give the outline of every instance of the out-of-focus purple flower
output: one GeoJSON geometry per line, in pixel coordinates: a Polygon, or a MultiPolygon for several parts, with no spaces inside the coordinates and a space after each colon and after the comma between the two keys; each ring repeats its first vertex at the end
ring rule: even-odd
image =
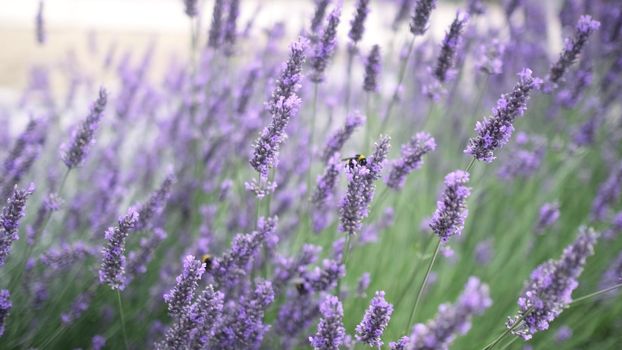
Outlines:
{"type": "Polygon", "coordinates": [[[239,14],[239,4],[240,0],[230,0],[229,5],[227,19],[225,24],[224,33],[225,53],[229,55],[233,53],[233,47],[235,44],[237,36],[237,22],[239,14]]]}
{"type": "Polygon", "coordinates": [[[469,179],[469,173],[461,170],[457,170],[448,174],[445,178],[443,192],[437,203],[437,208],[429,225],[433,232],[436,233],[443,242],[447,241],[449,237],[456,235],[460,235],[463,229],[465,220],[468,214],[466,206],[466,201],[471,192],[470,188],[465,186],[469,179]]]}
{"type": "Polygon", "coordinates": [[[339,261],[332,259],[325,259],[322,263],[322,268],[317,267],[313,270],[308,272],[303,272],[302,275],[304,286],[318,292],[328,291],[334,287],[337,281],[345,276],[345,267],[339,261]]]}
{"type": "Polygon", "coordinates": [[[368,308],[365,313],[363,320],[356,326],[356,338],[357,340],[370,346],[379,348],[385,343],[381,340],[384,331],[388,324],[393,311],[393,306],[385,300],[385,295],[384,291],[377,291],[368,308]]]}
{"type": "Polygon", "coordinates": [[[355,15],[351,21],[351,28],[348,34],[354,45],[355,45],[361,40],[365,30],[364,23],[369,12],[369,4],[370,0],[358,0],[356,6],[356,10],[355,15]]]}
{"type": "Polygon", "coordinates": [[[582,15],[577,23],[574,36],[565,40],[564,47],[557,62],[552,65],[547,80],[550,86],[547,87],[546,91],[552,91],[560,81],[568,67],[572,65],[582,50],[592,32],[596,31],[600,26],[600,22],[594,20],[588,15],[582,15]]]}
{"type": "Polygon", "coordinates": [[[482,121],[478,121],[475,128],[477,135],[469,140],[464,153],[471,155],[478,160],[490,163],[495,159],[493,151],[504,146],[509,140],[514,129],[513,124],[516,117],[523,115],[527,107],[527,103],[531,90],[537,89],[541,82],[541,79],[532,77],[532,71],[528,69],[523,69],[519,75],[519,81],[515,86],[512,92],[508,94],[503,94],[497,102],[497,106],[493,110],[492,116],[486,118],[482,121]]]}
{"type": "Polygon", "coordinates": [[[484,5],[481,0],[467,0],[467,11],[470,15],[474,16],[481,15],[485,13],[486,9],[484,5]]]}
{"type": "Polygon", "coordinates": [[[139,250],[130,252],[128,255],[128,261],[126,270],[128,279],[133,278],[139,274],[144,274],[147,270],[147,266],[152,259],[156,248],[166,237],[166,232],[160,228],[153,229],[153,234],[148,237],[141,239],[139,250]]]}
{"type": "Polygon", "coordinates": [[[604,220],[610,209],[610,206],[619,198],[622,191],[622,163],[620,163],[612,170],[606,181],[601,184],[592,205],[591,215],[594,220],[604,220]]]}
{"type": "Polygon", "coordinates": [[[519,131],[516,137],[515,144],[510,146],[510,150],[502,162],[497,174],[502,179],[506,181],[510,181],[516,178],[527,178],[533,175],[539,169],[546,152],[546,139],[537,135],[528,135],[519,131]]]}
{"type": "Polygon", "coordinates": [[[60,314],[61,322],[65,327],[69,326],[81,317],[84,312],[88,310],[94,293],[89,291],[87,291],[78,295],[72,303],[69,310],[60,314]]]}
{"type": "Polygon", "coordinates": [[[365,227],[361,233],[359,239],[359,244],[363,245],[368,243],[377,242],[379,233],[392,225],[394,220],[395,214],[393,207],[387,207],[384,211],[382,217],[376,222],[372,224],[365,227]]]}
{"type": "Polygon", "coordinates": [[[423,156],[436,148],[436,144],[434,139],[429,133],[423,132],[419,132],[407,143],[401,146],[401,158],[393,162],[391,171],[387,180],[387,186],[397,191],[401,189],[404,185],[406,177],[409,173],[421,167],[423,163],[423,156]]]}
{"type": "Polygon", "coordinates": [[[139,213],[133,208],[129,208],[127,214],[118,220],[118,225],[114,227],[109,227],[105,233],[106,244],[102,251],[102,261],[99,273],[99,279],[100,283],[109,285],[114,290],[123,290],[126,282],[125,271],[126,264],[125,249],[126,240],[129,234],[135,227],[139,219],[139,213]]]}
{"type": "Polygon", "coordinates": [[[328,62],[333,56],[336,46],[337,41],[336,38],[337,28],[340,22],[341,8],[339,5],[329,15],[327,24],[324,28],[321,39],[315,44],[314,52],[310,59],[310,62],[313,72],[310,77],[311,81],[315,83],[321,83],[324,79],[324,72],[328,64],[328,62]]]}
{"type": "Polygon", "coordinates": [[[275,267],[274,276],[272,282],[273,288],[277,291],[285,285],[300,272],[305,270],[307,266],[313,263],[317,260],[322,249],[321,247],[309,244],[305,244],[296,258],[286,258],[277,255],[275,259],[275,267]]]}
{"type": "MultiPolygon", "coordinates": [[[[612,260],[606,271],[604,273],[599,283],[599,289],[605,289],[613,286],[617,284],[622,283],[622,252],[620,252],[616,258],[612,260]]],[[[606,294],[613,295],[619,293],[619,290],[612,290],[606,294]]]]}
{"type": "Polygon", "coordinates": [[[169,173],[156,191],[152,193],[147,201],[139,206],[138,213],[138,222],[135,228],[137,230],[147,229],[151,224],[152,226],[154,217],[159,215],[162,211],[170,194],[175,178],[173,174],[169,173]]]}
{"type": "Polygon", "coordinates": [[[326,164],[337,152],[340,152],[344,145],[348,140],[357,128],[362,125],[365,121],[364,117],[358,113],[355,113],[346,118],[345,124],[342,128],[338,130],[329,137],[323,152],[322,159],[326,164]]]}
{"type": "Polygon", "coordinates": [[[96,254],[96,249],[81,241],[70,244],[63,244],[59,247],[50,249],[44,253],[42,255],[39,259],[42,264],[49,270],[60,270],[79,261],[83,260],[90,256],[96,254]]]}
{"type": "Polygon", "coordinates": [[[587,257],[592,255],[599,235],[590,228],[580,227],[577,239],[565,249],[559,260],[550,260],[538,266],[533,272],[518,300],[519,311],[517,315],[508,318],[506,326],[511,329],[522,317],[522,322],[513,329],[512,333],[526,340],[530,339],[536,332],[548,329],[549,323],[559,316],[572,300],[572,292],[578,285],[578,278],[583,270],[587,257]]]}
{"type": "Polygon", "coordinates": [[[182,273],[176,278],[176,285],[167,293],[163,297],[168,306],[168,312],[172,319],[175,320],[181,317],[187,312],[191,304],[194,293],[205,270],[204,264],[193,256],[189,255],[184,258],[182,273]]]}
{"type": "Polygon", "coordinates": [[[44,16],[44,4],[43,0],[39,0],[38,8],[35,20],[36,32],[36,40],[39,45],[44,45],[46,41],[45,23],[44,16]]]}
{"type": "Polygon", "coordinates": [[[98,335],[96,335],[92,338],[91,343],[92,350],[99,350],[103,349],[106,344],[106,339],[104,336],[98,335]]]}
{"type": "Polygon", "coordinates": [[[184,0],[184,4],[185,6],[184,11],[187,16],[191,18],[197,16],[198,12],[197,5],[197,0],[184,0]]]}
{"type": "Polygon", "coordinates": [[[340,154],[336,152],[330,159],[323,174],[317,178],[317,186],[312,196],[312,202],[315,208],[320,208],[324,207],[326,200],[334,195],[336,182],[340,172],[341,165],[340,154]]]}
{"type": "MultiPolygon", "coordinates": [[[[318,303],[314,300],[313,295],[302,289],[302,292],[290,290],[287,295],[286,301],[281,305],[278,315],[275,327],[277,333],[284,336],[284,348],[290,348],[289,344],[295,342],[295,338],[303,331],[307,329],[315,320],[319,313],[318,303]]],[[[300,289],[305,287],[301,284],[300,289]]]]}
{"type": "Polygon", "coordinates": [[[30,184],[29,186],[23,189],[18,189],[16,185],[12,194],[8,199],[6,204],[3,208],[0,218],[0,267],[4,265],[7,258],[10,252],[12,243],[19,238],[18,231],[19,220],[25,215],[25,205],[27,200],[34,191],[34,184],[30,184]]]}
{"type": "Polygon", "coordinates": [[[432,11],[436,6],[436,0],[416,0],[414,11],[410,23],[410,32],[416,36],[425,34],[428,28],[428,23],[430,15],[432,11]]]}
{"type": "Polygon", "coordinates": [[[263,323],[264,313],[274,300],[274,293],[270,281],[262,281],[257,283],[254,290],[248,295],[242,297],[231,313],[226,314],[225,319],[215,335],[212,339],[212,346],[209,348],[224,349],[240,349],[244,348],[255,349],[259,349],[264,336],[271,327],[263,323]]]}
{"type": "Polygon", "coordinates": [[[549,203],[544,203],[539,210],[539,216],[538,221],[536,225],[536,232],[542,233],[546,229],[550,227],[555,224],[558,220],[560,216],[559,203],[555,202],[549,203]]]}
{"type": "Polygon", "coordinates": [[[496,38],[493,39],[480,45],[478,53],[476,56],[477,61],[475,64],[478,70],[489,75],[496,75],[502,73],[503,63],[503,58],[506,46],[503,42],[496,38]]]}
{"type": "Polygon", "coordinates": [[[236,109],[237,113],[241,115],[245,114],[252,96],[254,87],[258,79],[260,72],[260,67],[258,64],[254,64],[249,71],[246,79],[240,90],[238,98],[238,103],[236,109]]]}
{"type": "Polygon", "coordinates": [[[592,84],[593,76],[592,68],[589,66],[586,67],[582,64],[580,68],[576,72],[572,80],[572,86],[559,91],[556,96],[556,100],[562,107],[570,109],[576,106],[587,88],[592,84]]]}
{"type": "Polygon", "coordinates": [[[604,238],[608,240],[615,239],[621,232],[622,234],[622,211],[616,213],[611,220],[610,225],[610,226],[607,230],[603,232],[603,238],[604,238]]]}
{"type": "Polygon", "coordinates": [[[329,0],[316,0],[316,7],[312,18],[310,27],[311,33],[317,33],[320,28],[322,23],[328,6],[331,1],[329,0]]]}
{"type": "Polygon", "coordinates": [[[341,303],[336,296],[327,295],[320,305],[320,312],[322,316],[318,325],[316,334],[308,339],[315,350],[337,350],[343,345],[346,333],[343,324],[343,308],[341,303]]]}
{"type": "Polygon", "coordinates": [[[396,342],[390,342],[389,345],[390,350],[407,350],[410,342],[410,338],[406,336],[399,338],[396,342]]]}
{"type": "Polygon", "coordinates": [[[3,288],[0,292],[0,335],[1,337],[4,333],[6,320],[12,307],[12,304],[10,298],[10,292],[3,288]]]}
{"type": "Polygon", "coordinates": [[[215,260],[212,268],[210,272],[220,286],[224,286],[228,288],[232,287],[239,278],[247,273],[248,265],[253,257],[256,255],[261,245],[265,243],[274,233],[277,222],[277,218],[272,217],[268,218],[260,218],[257,230],[249,234],[239,234],[235,236],[231,244],[231,249],[220,258],[215,260]]]}
{"type": "Polygon", "coordinates": [[[380,72],[381,68],[381,61],[380,48],[377,44],[372,47],[372,49],[367,57],[365,65],[365,74],[364,78],[363,87],[364,91],[370,93],[378,91],[378,76],[380,72]]]}
{"type": "Polygon", "coordinates": [[[413,332],[411,336],[411,343],[408,349],[419,350],[426,350],[430,349],[441,350],[447,350],[457,336],[466,334],[470,328],[471,324],[471,320],[474,315],[481,315],[486,309],[492,305],[492,300],[490,299],[488,286],[475,277],[470,277],[465,286],[464,290],[455,304],[443,304],[439,306],[438,313],[435,318],[425,324],[416,324],[413,328],[413,332]]]}
{"type": "Polygon", "coordinates": [[[223,30],[223,20],[224,12],[225,0],[215,0],[212,15],[212,19],[209,31],[208,37],[208,41],[207,45],[212,48],[217,49],[221,46],[222,42],[223,30]]]}
{"type": "Polygon", "coordinates": [[[84,161],[88,153],[90,146],[94,142],[93,137],[98,127],[107,103],[107,91],[102,87],[99,92],[98,99],[94,102],[88,115],[79,127],[73,132],[72,139],[61,147],[62,151],[62,158],[67,167],[70,169],[80,166],[84,161]]]}
{"type": "Polygon", "coordinates": [[[224,299],[224,294],[219,291],[214,291],[213,286],[208,285],[200,294],[196,302],[192,305],[188,314],[188,318],[194,327],[192,348],[202,348],[207,345],[209,341],[213,336],[216,326],[220,321],[222,315],[224,299]]]}
{"type": "Polygon", "coordinates": [[[307,41],[301,38],[290,47],[290,56],[286,65],[283,69],[270,98],[266,106],[272,117],[270,124],[264,129],[254,145],[253,155],[249,163],[263,176],[267,177],[269,169],[276,166],[281,143],[287,138],[285,129],[291,117],[296,115],[300,106],[301,102],[299,98],[296,94],[300,87],[302,65],[305,58],[305,50],[307,46],[307,41]]]}
{"type": "Polygon", "coordinates": [[[475,261],[480,265],[486,265],[492,260],[493,254],[493,241],[489,238],[478,243],[475,248],[475,261]]]}
{"type": "Polygon", "coordinates": [[[458,12],[443,40],[441,47],[441,51],[438,58],[436,66],[433,72],[434,77],[440,82],[443,83],[447,80],[449,71],[453,67],[457,49],[460,43],[461,35],[464,28],[469,18],[468,14],[458,12]]]}
{"type": "Polygon", "coordinates": [[[568,326],[564,325],[557,330],[555,334],[555,341],[559,343],[565,342],[566,341],[572,337],[572,329],[568,326]]]}
{"type": "Polygon", "coordinates": [[[51,213],[57,211],[62,207],[63,201],[57,193],[49,193],[46,197],[42,202],[37,212],[34,222],[26,228],[27,237],[27,241],[28,245],[34,245],[37,240],[42,232],[43,226],[47,216],[51,213]]]}
{"type": "Polygon", "coordinates": [[[357,285],[357,296],[361,297],[365,296],[365,295],[370,283],[370,273],[368,272],[364,272],[359,279],[357,285]]]}

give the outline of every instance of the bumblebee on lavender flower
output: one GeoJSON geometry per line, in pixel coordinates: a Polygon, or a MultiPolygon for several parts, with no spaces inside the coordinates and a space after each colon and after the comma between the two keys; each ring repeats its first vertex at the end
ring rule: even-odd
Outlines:
{"type": "Polygon", "coordinates": [[[361,154],[356,154],[352,157],[351,157],[340,159],[343,161],[345,161],[347,166],[351,169],[352,169],[356,166],[363,166],[367,165],[367,160],[365,156],[361,154]]]}
{"type": "Polygon", "coordinates": [[[204,254],[201,258],[201,260],[204,265],[206,271],[210,271],[212,267],[213,263],[213,256],[209,254],[204,254]]]}

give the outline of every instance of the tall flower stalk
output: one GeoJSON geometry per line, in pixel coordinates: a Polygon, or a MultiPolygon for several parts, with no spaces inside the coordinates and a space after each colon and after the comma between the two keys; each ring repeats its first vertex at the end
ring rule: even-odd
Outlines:
{"type": "Polygon", "coordinates": [[[355,14],[351,22],[351,27],[348,35],[351,41],[348,46],[348,58],[346,70],[346,90],[345,94],[346,114],[349,113],[350,108],[351,90],[352,70],[354,58],[358,51],[358,42],[362,39],[364,32],[364,24],[369,12],[369,6],[370,0],[358,0],[356,6],[355,14]]]}

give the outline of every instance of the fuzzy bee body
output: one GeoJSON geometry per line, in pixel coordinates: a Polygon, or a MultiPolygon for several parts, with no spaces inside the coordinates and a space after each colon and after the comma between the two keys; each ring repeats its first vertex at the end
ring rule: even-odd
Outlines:
{"type": "Polygon", "coordinates": [[[213,256],[209,254],[204,254],[201,258],[201,260],[203,263],[206,271],[210,271],[212,267],[213,263],[213,256]]]}
{"type": "Polygon", "coordinates": [[[367,160],[365,156],[361,154],[356,154],[352,157],[350,157],[342,159],[342,161],[345,161],[347,166],[351,169],[352,169],[356,166],[363,166],[367,165],[367,160]]]}

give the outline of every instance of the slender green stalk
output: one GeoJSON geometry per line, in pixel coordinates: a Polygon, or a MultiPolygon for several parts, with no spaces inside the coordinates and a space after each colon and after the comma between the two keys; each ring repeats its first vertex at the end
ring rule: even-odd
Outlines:
{"type": "Polygon", "coordinates": [[[346,88],[345,95],[346,113],[346,117],[349,113],[350,107],[351,89],[352,70],[354,55],[356,51],[356,46],[351,47],[353,48],[348,48],[347,66],[346,77],[346,88]]]}
{"type": "Polygon", "coordinates": [[[613,286],[604,289],[578,298],[573,300],[569,305],[569,306],[573,306],[582,301],[608,292],[616,289],[622,287],[622,283],[620,283],[613,286]]]}
{"type": "Polygon", "coordinates": [[[518,338],[516,335],[513,339],[503,346],[500,350],[504,350],[506,349],[517,340],[518,340],[518,338]]]}
{"type": "Polygon", "coordinates": [[[472,158],[465,169],[465,172],[469,172],[473,166],[474,166],[476,158],[472,158]]]}
{"type": "Polygon", "coordinates": [[[512,327],[506,329],[505,331],[489,344],[482,349],[484,350],[490,350],[512,331],[519,326],[524,319],[528,314],[530,314],[533,309],[534,308],[530,308],[525,312],[521,315],[521,316],[512,326],[512,327]]]}
{"type": "MultiPolygon", "coordinates": [[[[347,272],[347,263],[349,256],[351,245],[351,234],[347,234],[346,239],[345,247],[344,251],[342,255],[342,264],[346,270],[347,272]]],[[[337,283],[336,296],[340,297],[339,296],[341,291],[341,283],[342,279],[339,279],[337,283]]]]}
{"type": "Polygon", "coordinates": [[[394,105],[397,100],[400,88],[402,85],[405,74],[406,68],[410,59],[413,49],[415,40],[415,36],[413,36],[409,44],[407,53],[406,57],[403,62],[401,62],[399,69],[398,78],[398,82],[395,88],[388,105],[381,125],[380,132],[384,132],[391,114],[394,105]]]}
{"type": "Polygon", "coordinates": [[[121,320],[121,324],[124,342],[124,343],[126,350],[129,349],[127,335],[124,315],[123,308],[120,291],[117,288],[116,294],[117,292],[117,298],[119,309],[121,320]]]}
{"type": "Polygon", "coordinates": [[[411,324],[417,311],[421,298],[429,277],[431,271],[441,246],[441,240],[439,237],[433,254],[433,255],[428,266],[422,282],[419,287],[416,299],[405,331],[407,331],[411,324]]]}
{"type": "MultiPolygon", "coordinates": [[[[309,143],[308,162],[309,166],[307,180],[307,189],[311,188],[312,169],[313,151],[315,131],[316,118],[317,108],[318,84],[314,82],[313,86],[313,90],[312,109],[310,130],[309,143]]],[[[312,191],[308,191],[309,195],[312,191]]]]}

